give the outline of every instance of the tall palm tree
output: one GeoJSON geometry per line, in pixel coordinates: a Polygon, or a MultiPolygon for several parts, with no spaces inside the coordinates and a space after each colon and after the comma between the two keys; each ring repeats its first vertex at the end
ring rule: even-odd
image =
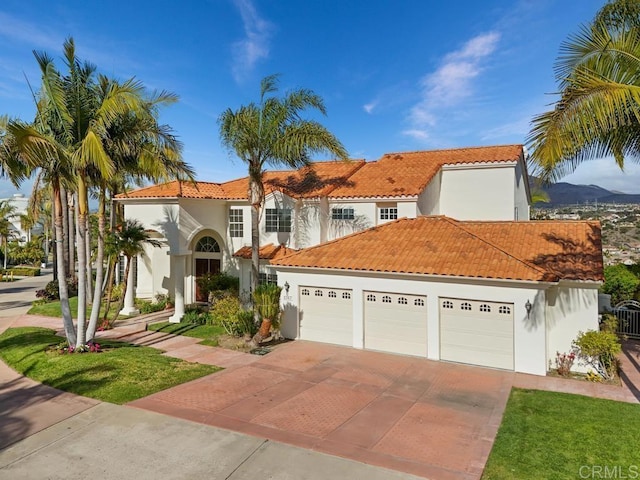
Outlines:
{"type": "Polygon", "coordinates": [[[13,225],[10,219],[14,217],[16,213],[16,207],[8,200],[0,201],[0,244],[3,248],[3,268],[7,269],[8,245],[8,240],[12,233],[13,229],[13,225]]]}
{"type": "Polygon", "coordinates": [[[613,156],[618,166],[623,169],[626,157],[636,161],[640,160],[640,6],[637,1],[617,0],[608,4],[600,11],[591,25],[582,27],[579,33],[570,37],[561,47],[561,52],[556,65],[556,76],[560,89],[560,98],[555,104],[553,110],[534,117],[528,143],[531,148],[531,158],[538,168],[538,174],[546,180],[556,180],[576,169],[582,162],[607,156],[613,156]]]}
{"type": "MultiPolygon", "coordinates": [[[[138,255],[143,253],[146,245],[150,245],[154,247],[160,247],[161,243],[151,238],[139,221],[131,219],[127,219],[115,232],[116,249],[126,257],[126,266],[124,276],[123,291],[117,311],[113,322],[115,322],[124,305],[125,293],[127,289],[129,274],[133,259],[138,255]]],[[[110,305],[107,304],[107,310],[110,305]]]]}
{"type": "Polygon", "coordinates": [[[322,125],[316,121],[304,119],[301,115],[307,110],[315,110],[326,116],[326,110],[322,98],[309,89],[297,89],[281,97],[276,96],[278,76],[272,75],[264,78],[261,82],[259,103],[251,103],[234,110],[228,109],[221,114],[218,121],[222,143],[229,151],[234,153],[248,165],[249,182],[248,187],[248,196],[251,207],[252,266],[251,285],[252,292],[256,290],[259,278],[259,218],[265,195],[263,181],[263,174],[267,165],[298,168],[309,164],[311,155],[318,153],[327,153],[341,159],[346,159],[349,155],[340,141],[322,125]]]}

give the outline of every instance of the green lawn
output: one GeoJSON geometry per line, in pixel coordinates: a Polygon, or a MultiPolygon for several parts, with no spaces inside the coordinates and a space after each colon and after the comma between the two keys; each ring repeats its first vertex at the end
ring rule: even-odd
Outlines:
{"type": "Polygon", "coordinates": [[[223,327],[216,325],[200,325],[189,323],[179,323],[161,322],[148,325],[148,329],[150,330],[173,334],[186,336],[203,339],[200,343],[206,345],[218,346],[217,336],[218,336],[226,333],[223,327]]]}
{"type": "MultiPolygon", "coordinates": [[[[59,300],[55,300],[44,304],[32,306],[27,313],[34,315],[39,315],[53,317],[62,317],[61,309],[59,300]]],[[[77,313],[78,297],[71,297],[69,300],[70,307],[73,319],[77,317],[77,313]]],[[[112,302],[109,314],[109,318],[113,318],[115,315],[117,307],[117,302],[112,302]]],[[[87,305],[87,315],[88,317],[92,309],[92,305],[87,305]]],[[[128,318],[130,317],[120,315],[120,319],[128,318]]],[[[101,319],[103,314],[102,312],[100,317],[101,319]]]]}
{"type": "MultiPolygon", "coordinates": [[[[507,479],[544,479],[595,478],[599,467],[620,468],[625,475],[630,475],[639,468],[638,434],[640,430],[640,405],[630,404],[576,395],[541,391],[513,389],[498,434],[483,475],[482,480],[507,479]]],[[[615,478],[634,478],[619,476],[615,478]]]]}
{"type": "Polygon", "coordinates": [[[49,350],[50,346],[63,342],[63,338],[55,335],[54,331],[41,328],[29,327],[27,328],[11,328],[0,335],[0,357],[15,370],[37,381],[65,391],[117,404],[122,404],[220,370],[219,367],[191,363],[161,355],[161,351],[148,347],[135,346],[125,343],[109,341],[99,342],[106,350],[100,353],[62,354],[49,350]]]}

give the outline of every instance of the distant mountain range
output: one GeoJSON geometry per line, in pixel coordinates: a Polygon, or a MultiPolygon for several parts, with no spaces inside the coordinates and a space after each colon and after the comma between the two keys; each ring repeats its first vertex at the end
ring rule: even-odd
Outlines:
{"type": "Polygon", "coordinates": [[[548,203],[542,203],[536,204],[536,207],[553,207],[562,205],[591,204],[596,203],[596,199],[599,204],[640,204],[640,194],[627,194],[619,192],[611,191],[596,185],[576,185],[564,182],[559,182],[542,188],[549,196],[551,201],[548,203]]]}

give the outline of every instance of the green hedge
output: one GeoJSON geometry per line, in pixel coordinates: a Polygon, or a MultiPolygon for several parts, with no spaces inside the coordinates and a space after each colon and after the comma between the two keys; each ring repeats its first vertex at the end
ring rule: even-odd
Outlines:
{"type": "Polygon", "coordinates": [[[14,267],[6,269],[0,269],[0,274],[9,275],[12,273],[16,276],[40,276],[41,272],[40,268],[32,267],[21,266],[19,267],[14,267]]]}

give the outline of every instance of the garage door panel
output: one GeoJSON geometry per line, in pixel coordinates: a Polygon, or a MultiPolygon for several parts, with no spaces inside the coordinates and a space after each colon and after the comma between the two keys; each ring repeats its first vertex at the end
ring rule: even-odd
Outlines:
{"type": "Polygon", "coordinates": [[[513,305],[495,302],[458,299],[440,299],[440,329],[441,359],[451,361],[512,370],[514,365],[513,305]]]}
{"type": "Polygon", "coordinates": [[[368,349],[426,357],[427,353],[427,322],[426,297],[420,296],[379,292],[364,292],[364,346],[368,349]]]}
{"type": "Polygon", "coordinates": [[[352,294],[351,290],[335,289],[320,287],[300,287],[300,339],[350,346],[353,346],[353,321],[352,294]]]}

